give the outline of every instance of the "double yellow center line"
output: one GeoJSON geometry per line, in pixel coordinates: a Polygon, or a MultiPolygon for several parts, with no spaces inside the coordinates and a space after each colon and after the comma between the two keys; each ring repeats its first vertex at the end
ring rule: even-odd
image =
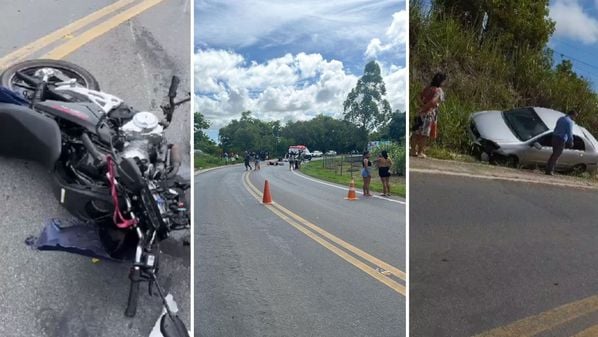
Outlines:
{"type": "Polygon", "coordinates": [[[127,6],[135,3],[135,0],[120,0],[96,11],[28,44],[8,54],[0,59],[0,69],[4,68],[14,63],[30,57],[35,53],[63,39],[66,41],[43,56],[43,58],[62,59],[89,42],[148,9],[165,0],[144,0],[133,6],[117,14],[98,24],[92,26],[87,30],[77,34],[78,31],[100,20],[121,10],[127,6]]]}
{"type": "MultiPolygon", "coordinates": [[[[479,334],[473,337],[531,337],[569,323],[581,317],[592,313],[598,311],[598,294],[584,299],[563,305],[533,316],[528,317],[505,326],[499,327],[483,333],[479,334]]],[[[598,336],[598,326],[594,326],[574,336],[575,337],[598,336]]]]}
{"type": "MultiPolygon", "coordinates": [[[[282,206],[274,202],[272,205],[268,205],[268,209],[295,228],[321,245],[390,288],[395,291],[405,296],[406,292],[405,286],[394,279],[397,278],[406,281],[406,274],[397,268],[375,257],[339,238],[303,218],[282,206]]],[[[250,194],[260,202],[263,194],[250,182],[249,173],[244,173],[243,178],[243,184],[250,194]]]]}

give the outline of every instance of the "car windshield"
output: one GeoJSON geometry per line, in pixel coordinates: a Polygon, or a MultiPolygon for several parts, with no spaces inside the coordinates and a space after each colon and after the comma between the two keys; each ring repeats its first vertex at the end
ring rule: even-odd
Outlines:
{"type": "Polygon", "coordinates": [[[585,128],[581,128],[584,135],[587,140],[589,140],[589,141],[594,149],[598,149],[598,142],[592,134],[586,129],[585,128]]]}
{"type": "Polygon", "coordinates": [[[537,114],[533,108],[521,108],[503,112],[502,114],[506,124],[517,138],[522,141],[526,141],[549,130],[547,127],[537,114]]]}

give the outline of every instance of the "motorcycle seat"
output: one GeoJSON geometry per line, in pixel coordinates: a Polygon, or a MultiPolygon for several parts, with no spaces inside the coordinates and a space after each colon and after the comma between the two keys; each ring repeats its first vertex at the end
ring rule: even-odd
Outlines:
{"type": "Polygon", "coordinates": [[[61,133],[57,124],[54,120],[39,113],[25,106],[6,103],[0,103],[0,155],[19,158],[38,162],[49,169],[53,168],[61,153],[61,133]]]}

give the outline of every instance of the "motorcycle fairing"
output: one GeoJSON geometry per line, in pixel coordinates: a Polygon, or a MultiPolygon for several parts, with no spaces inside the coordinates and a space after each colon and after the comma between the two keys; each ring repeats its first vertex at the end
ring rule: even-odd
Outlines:
{"type": "Polygon", "coordinates": [[[43,165],[49,169],[53,168],[61,153],[61,135],[60,130],[57,124],[54,120],[34,111],[27,107],[19,105],[4,103],[0,103],[0,155],[36,161],[43,165]]]}
{"type": "Polygon", "coordinates": [[[28,101],[23,97],[17,93],[5,87],[1,86],[0,87],[0,103],[7,103],[25,106],[28,106],[28,101]]]}
{"type": "Polygon", "coordinates": [[[93,103],[73,103],[50,100],[46,100],[35,104],[35,108],[48,114],[64,120],[67,120],[86,129],[91,132],[95,133],[96,126],[104,113],[102,109],[93,103]]]}

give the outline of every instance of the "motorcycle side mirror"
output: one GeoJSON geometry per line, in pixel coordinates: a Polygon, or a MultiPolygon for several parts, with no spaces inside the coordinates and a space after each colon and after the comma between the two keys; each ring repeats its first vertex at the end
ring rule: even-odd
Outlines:
{"type": "Polygon", "coordinates": [[[171,82],[169,90],[168,98],[174,98],[177,96],[177,92],[180,81],[179,77],[175,76],[173,76],[171,82]]]}
{"type": "Polygon", "coordinates": [[[543,149],[542,148],[542,145],[541,144],[537,142],[533,142],[531,146],[536,149],[539,150],[543,149]]]}

